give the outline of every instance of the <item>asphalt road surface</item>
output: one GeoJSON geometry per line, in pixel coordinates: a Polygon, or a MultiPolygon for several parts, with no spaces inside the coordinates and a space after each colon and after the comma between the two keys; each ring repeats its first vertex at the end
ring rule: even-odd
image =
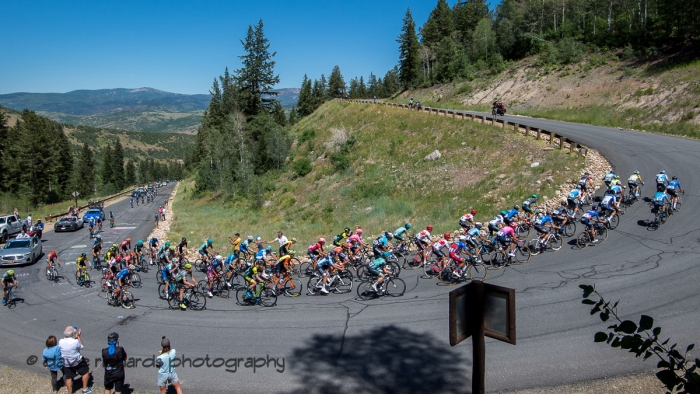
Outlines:
{"type": "MultiPolygon", "coordinates": [[[[84,329],[85,354],[94,363],[110,332],[117,331],[130,357],[149,359],[159,350],[160,336],[167,335],[186,365],[177,369],[183,386],[190,392],[343,393],[374,392],[468,392],[471,386],[471,341],[449,347],[447,319],[449,290],[434,280],[420,279],[421,270],[401,272],[408,286],[404,297],[363,302],[355,299],[356,294],[281,298],[275,308],[237,306],[234,299],[209,299],[205,311],[172,311],[156,294],[155,271],[143,275],[144,287],[134,290],[137,308],[131,310],[109,307],[97,288],[87,289],[74,285],[74,267],[62,268],[67,277],[54,285],[44,279],[43,262],[18,270],[22,287],[16,294],[25,300],[14,309],[3,308],[0,338],[4,346],[0,362],[41,372],[39,363],[27,368],[27,357],[40,354],[47,335],[59,335],[68,324],[84,329]]],[[[647,203],[638,202],[630,208],[605,243],[581,250],[566,244],[560,251],[533,257],[528,264],[489,272],[488,282],[517,289],[517,347],[487,338],[486,386],[489,391],[546,386],[654,369],[655,361],[644,362],[623,351],[592,342],[594,333],[607,327],[582,304],[579,284],[594,284],[608,299],[619,300],[622,317],[637,321],[640,314],[652,315],[665,334],[683,346],[700,340],[700,323],[697,264],[700,230],[692,215],[698,206],[700,141],[646,133],[518,117],[503,118],[549,129],[602,152],[624,178],[638,168],[646,183],[641,195],[653,196],[653,176],[662,168],[679,177],[685,192],[683,210],[656,231],[649,231],[643,222],[654,217],[647,203]]],[[[107,243],[129,236],[136,241],[151,229],[154,204],[130,209],[126,200],[110,208],[117,214],[117,228],[104,230],[107,243]]],[[[62,261],[73,261],[88,243],[87,232],[45,235],[45,252],[58,247],[62,261]]],[[[156,389],[156,372],[151,361],[129,367],[126,380],[136,389],[156,389]]],[[[101,383],[104,370],[96,368],[93,376],[101,383]]],[[[231,231],[245,232],[244,222],[231,231]]],[[[179,205],[177,214],[185,214],[188,208],[179,205]]],[[[215,240],[215,247],[220,247],[225,240],[215,240]]],[[[156,201],[164,201],[164,191],[156,201]]]]}

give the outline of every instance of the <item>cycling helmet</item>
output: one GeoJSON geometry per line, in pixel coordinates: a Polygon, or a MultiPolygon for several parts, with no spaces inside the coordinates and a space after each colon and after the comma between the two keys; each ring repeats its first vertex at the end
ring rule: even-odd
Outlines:
{"type": "Polygon", "coordinates": [[[247,236],[247,240],[250,242],[254,241],[254,238],[251,236],[247,236]]]}
{"type": "Polygon", "coordinates": [[[667,172],[665,170],[661,170],[660,172],[661,174],[665,174],[667,172]]]}
{"type": "Polygon", "coordinates": [[[130,262],[131,261],[131,257],[130,256],[126,256],[124,260],[127,262],[130,262]]]}
{"type": "Polygon", "coordinates": [[[143,241],[142,240],[138,240],[137,242],[137,246],[138,244],[139,246],[143,245],[143,241]]]}
{"type": "Polygon", "coordinates": [[[262,241],[262,238],[259,236],[255,238],[255,241],[258,242],[262,241]]]}
{"type": "Polygon", "coordinates": [[[169,248],[171,244],[169,241],[166,241],[165,246],[167,248],[169,248]]]}
{"type": "Polygon", "coordinates": [[[391,240],[393,238],[393,234],[391,232],[387,231],[386,230],[385,235],[387,238],[387,239],[391,240]]]}
{"type": "Polygon", "coordinates": [[[361,236],[363,234],[363,230],[361,229],[357,229],[356,232],[356,234],[361,236]]]}
{"type": "Polygon", "coordinates": [[[561,201],[560,204],[562,206],[566,206],[567,204],[567,202],[565,201],[561,201]]]}
{"type": "Polygon", "coordinates": [[[181,242],[187,242],[187,239],[184,237],[182,237],[181,242]]]}
{"type": "Polygon", "coordinates": [[[15,272],[13,271],[15,270],[8,270],[7,273],[8,275],[13,276],[15,272]]]}
{"type": "Polygon", "coordinates": [[[172,246],[168,249],[171,251],[174,251],[175,250],[174,246],[172,246]]]}
{"type": "Polygon", "coordinates": [[[548,211],[546,211],[546,216],[551,216],[552,214],[552,212],[548,211]]]}
{"type": "Polygon", "coordinates": [[[86,256],[87,258],[86,253],[81,253],[81,257],[84,258],[86,258],[86,256]]]}
{"type": "Polygon", "coordinates": [[[115,243],[113,243],[112,248],[116,249],[117,247],[118,249],[118,245],[115,243]]]}
{"type": "Polygon", "coordinates": [[[292,243],[296,243],[297,242],[296,238],[292,238],[291,241],[292,243]]]}
{"type": "Polygon", "coordinates": [[[41,222],[43,220],[39,218],[38,220],[37,218],[37,222],[41,222]]]}
{"type": "Polygon", "coordinates": [[[428,225],[426,228],[427,231],[431,231],[433,230],[433,226],[432,225],[428,225]]]}
{"type": "Polygon", "coordinates": [[[477,214],[477,210],[473,209],[471,211],[471,215],[475,215],[477,214]]]}
{"type": "Polygon", "coordinates": [[[121,262],[122,260],[121,256],[117,256],[115,260],[118,262],[121,262]]]}
{"type": "Polygon", "coordinates": [[[207,242],[208,245],[212,245],[213,243],[213,241],[210,237],[207,241],[207,242]]]}
{"type": "Polygon", "coordinates": [[[465,241],[467,240],[466,236],[463,235],[459,237],[459,240],[464,242],[465,241]]]}
{"type": "Polygon", "coordinates": [[[407,229],[410,229],[411,228],[411,224],[410,223],[406,223],[404,227],[407,229]]]}
{"type": "Polygon", "coordinates": [[[190,270],[192,267],[192,265],[188,263],[189,264],[185,264],[184,268],[187,270],[190,270]]]}
{"type": "Polygon", "coordinates": [[[99,234],[98,234],[94,237],[101,240],[102,236],[99,234]]]}
{"type": "Polygon", "coordinates": [[[505,210],[501,210],[500,213],[500,215],[504,216],[508,214],[507,213],[505,210]]]}
{"type": "Polygon", "coordinates": [[[264,261],[262,260],[256,260],[256,265],[263,265],[264,263],[264,261]]]}
{"type": "Polygon", "coordinates": [[[119,337],[119,335],[115,332],[113,332],[109,334],[107,340],[108,338],[108,342],[113,342],[118,341],[119,337]]]}
{"type": "Polygon", "coordinates": [[[576,189],[581,190],[582,190],[582,185],[578,184],[580,185],[577,185],[576,189]]]}
{"type": "Polygon", "coordinates": [[[214,258],[217,260],[221,260],[224,258],[220,255],[216,255],[214,258]]]}
{"type": "Polygon", "coordinates": [[[640,173],[639,170],[635,170],[634,173],[635,174],[639,174],[640,173]]]}
{"type": "Polygon", "coordinates": [[[521,208],[517,205],[516,205],[512,208],[517,211],[521,208]]]}
{"type": "Polygon", "coordinates": [[[610,174],[613,174],[614,176],[615,172],[615,171],[611,169],[610,172],[610,174]]]}
{"type": "Polygon", "coordinates": [[[672,180],[676,180],[679,178],[677,176],[673,176],[672,179],[672,180]]]}
{"type": "Polygon", "coordinates": [[[345,235],[346,234],[350,233],[350,229],[349,228],[345,228],[344,231],[345,235]]]}
{"type": "Polygon", "coordinates": [[[290,250],[289,252],[288,250],[288,255],[291,256],[295,256],[296,252],[292,250],[290,250]]]}
{"type": "Polygon", "coordinates": [[[517,224],[516,222],[512,222],[511,224],[510,222],[510,228],[511,226],[514,230],[515,229],[517,228],[517,224]]]}
{"type": "Polygon", "coordinates": [[[481,222],[477,222],[475,225],[476,228],[479,229],[483,226],[481,222]]]}
{"type": "Polygon", "coordinates": [[[267,246],[265,250],[266,250],[266,252],[270,253],[272,250],[272,246],[267,246]]]}
{"type": "Polygon", "coordinates": [[[533,194],[531,197],[535,199],[538,199],[538,195],[537,194],[533,194]]]}
{"type": "Polygon", "coordinates": [[[172,263],[179,263],[179,259],[177,258],[173,258],[172,261],[172,263]]]}
{"type": "Polygon", "coordinates": [[[321,243],[322,244],[326,242],[325,238],[321,237],[320,239],[319,237],[318,243],[321,243]]]}
{"type": "Polygon", "coordinates": [[[446,233],[443,235],[444,239],[449,240],[451,236],[449,233],[446,233]]]}

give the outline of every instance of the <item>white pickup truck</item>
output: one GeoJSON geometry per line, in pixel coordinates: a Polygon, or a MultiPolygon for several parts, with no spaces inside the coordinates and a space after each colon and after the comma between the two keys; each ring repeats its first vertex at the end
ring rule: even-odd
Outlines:
{"type": "Polygon", "coordinates": [[[24,221],[12,214],[8,215],[0,216],[0,243],[5,243],[11,236],[19,233],[23,229],[27,230],[28,228],[26,220],[24,221]]]}

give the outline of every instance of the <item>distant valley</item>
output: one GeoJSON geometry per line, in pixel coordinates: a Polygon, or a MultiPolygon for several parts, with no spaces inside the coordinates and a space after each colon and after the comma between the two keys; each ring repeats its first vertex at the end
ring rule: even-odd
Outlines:
{"type": "MultiPolygon", "coordinates": [[[[191,95],[166,92],[150,88],[140,88],[134,89],[116,88],[118,89],[80,90],[63,93],[15,93],[0,95],[0,105],[20,111],[27,108],[50,119],[67,124],[82,125],[100,128],[120,129],[129,131],[194,133],[201,122],[203,111],[209,106],[210,94],[199,94],[191,95]]],[[[275,89],[283,108],[287,111],[298,101],[299,88],[275,89]]]]}

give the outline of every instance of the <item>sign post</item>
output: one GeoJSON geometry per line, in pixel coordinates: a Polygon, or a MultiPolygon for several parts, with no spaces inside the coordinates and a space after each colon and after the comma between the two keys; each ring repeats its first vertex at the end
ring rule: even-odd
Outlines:
{"type": "Polygon", "coordinates": [[[454,290],[449,293],[449,321],[450,343],[453,346],[472,336],[473,354],[472,393],[481,394],[485,393],[485,336],[516,345],[515,302],[515,290],[478,281],[474,281],[466,285],[454,290]]]}
{"type": "Polygon", "coordinates": [[[77,190],[73,192],[72,191],[72,195],[75,199],[75,204],[77,210],[78,207],[78,200],[79,192],[77,190]]]}

